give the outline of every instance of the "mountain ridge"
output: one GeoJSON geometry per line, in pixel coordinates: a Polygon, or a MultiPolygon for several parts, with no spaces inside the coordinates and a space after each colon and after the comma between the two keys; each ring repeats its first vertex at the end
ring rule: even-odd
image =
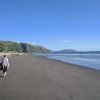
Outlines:
{"type": "Polygon", "coordinates": [[[65,50],[54,51],[55,54],[100,54],[100,51],[79,51],[71,49],[63,49],[65,50]]]}
{"type": "Polygon", "coordinates": [[[60,54],[100,54],[100,51],[79,51],[71,49],[58,50],[58,51],[49,50],[49,49],[42,46],[29,44],[30,43],[20,43],[12,41],[0,41],[0,52],[18,52],[22,53],[20,52],[27,53],[45,53],[60,54]]]}
{"type": "Polygon", "coordinates": [[[19,43],[11,41],[0,41],[0,52],[17,52],[30,53],[48,53],[52,52],[52,51],[44,47],[30,44],[28,43],[19,43]]]}

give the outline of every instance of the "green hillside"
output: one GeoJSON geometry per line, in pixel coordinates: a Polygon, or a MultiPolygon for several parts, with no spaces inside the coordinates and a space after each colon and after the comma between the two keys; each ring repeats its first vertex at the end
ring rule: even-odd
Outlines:
{"type": "Polygon", "coordinates": [[[9,41],[0,41],[0,52],[18,52],[31,53],[49,53],[53,51],[49,50],[48,49],[41,46],[37,46],[26,43],[20,43],[9,41]]]}

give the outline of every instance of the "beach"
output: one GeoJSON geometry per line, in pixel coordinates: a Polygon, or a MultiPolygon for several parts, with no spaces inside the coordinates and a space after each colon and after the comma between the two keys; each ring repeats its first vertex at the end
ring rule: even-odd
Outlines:
{"type": "MultiPolygon", "coordinates": [[[[48,59],[44,57],[29,55],[20,55],[22,56],[17,56],[9,57],[10,66],[6,77],[5,78],[1,76],[0,79],[0,100],[100,100],[100,71],[95,70],[83,67],[81,67],[77,65],[70,64],[59,61],[48,59]]],[[[2,71],[0,71],[0,75],[2,75],[2,71]]]]}

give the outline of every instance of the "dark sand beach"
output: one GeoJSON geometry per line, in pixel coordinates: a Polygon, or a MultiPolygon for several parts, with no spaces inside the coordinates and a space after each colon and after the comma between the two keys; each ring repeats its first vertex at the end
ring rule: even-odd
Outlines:
{"type": "MultiPolygon", "coordinates": [[[[88,68],[84,68],[76,65],[68,64],[61,62],[53,60],[50,60],[42,57],[38,57],[30,55],[25,55],[21,56],[9,57],[10,67],[7,74],[6,78],[0,77],[0,100],[100,100],[100,71],[93,70],[88,68]]],[[[0,72],[0,76],[2,74],[1,70],[0,72]]]]}

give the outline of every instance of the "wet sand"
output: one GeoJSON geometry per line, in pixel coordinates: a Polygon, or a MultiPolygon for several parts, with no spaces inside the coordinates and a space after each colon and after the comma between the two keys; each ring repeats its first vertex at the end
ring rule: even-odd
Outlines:
{"type": "MultiPolygon", "coordinates": [[[[23,55],[21,56],[9,57],[10,67],[8,71],[7,75],[4,79],[2,76],[0,78],[0,100],[100,100],[100,71],[93,70],[88,68],[84,68],[76,65],[68,64],[59,61],[51,60],[42,57],[38,57],[30,55],[23,55]]],[[[2,74],[2,72],[0,70],[0,75],[3,75],[2,74]]]]}

